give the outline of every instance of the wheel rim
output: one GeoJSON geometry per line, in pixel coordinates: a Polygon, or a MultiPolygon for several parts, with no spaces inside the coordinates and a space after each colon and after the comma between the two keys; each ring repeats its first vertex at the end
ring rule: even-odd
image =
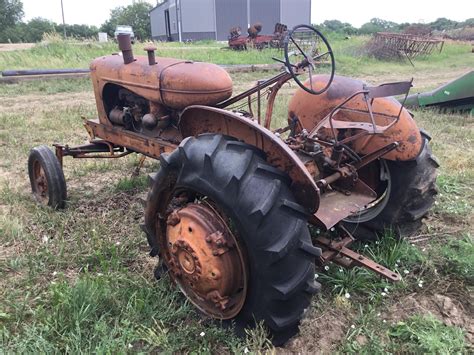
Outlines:
{"type": "MultiPolygon", "coordinates": [[[[247,264],[243,249],[226,221],[225,216],[207,200],[200,203],[189,203],[173,209],[167,216],[166,223],[166,233],[160,233],[163,239],[160,244],[164,247],[163,258],[170,271],[170,275],[190,301],[205,314],[218,319],[229,319],[235,317],[243,307],[247,291],[247,264]]],[[[170,206],[174,205],[173,200],[170,206]]]]}
{"type": "Polygon", "coordinates": [[[385,160],[379,160],[380,167],[379,176],[378,182],[383,181],[387,184],[384,190],[379,193],[377,199],[371,203],[364,209],[344,219],[345,222],[354,223],[363,223],[371,220],[381,213],[386,206],[390,197],[391,187],[391,178],[389,169],[385,160]]]}
{"type": "Polygon", "coordinates": [[[36,160],[33,165],[33,185],[34,189],[33,193],[37,200],[42,203],[47,203],[48,197],[48,184],[46,175],[43,167],[40,162],[36,160]]]}

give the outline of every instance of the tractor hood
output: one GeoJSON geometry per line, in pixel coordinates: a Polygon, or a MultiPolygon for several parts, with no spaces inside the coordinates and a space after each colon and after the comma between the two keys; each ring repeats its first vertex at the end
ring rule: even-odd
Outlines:
{"type": "Polygon", "coordinates": [[[183,109],[188,106],[197,104],[211,106],[229,98],[232,94],[232,80],[224,69],[216,65],[207,63],[187,61],[178,59],[157,57],[156,64],[150,65],[147,57],[137,56],[129,63],[125,65],[122,55],[113,55],[100,57],[93,60],[90,66],[92,79],[97,99],[102,101],[104,87],[109,84],[119,85],[153,102],[158,103],[173,109],[183,109]]]}

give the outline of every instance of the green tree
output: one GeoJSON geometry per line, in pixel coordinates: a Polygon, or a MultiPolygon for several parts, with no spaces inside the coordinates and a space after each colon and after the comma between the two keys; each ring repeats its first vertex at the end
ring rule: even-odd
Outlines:
{"type": "Polygon", "coordinates": [[[30,42],[37,42],[41,41],[44,33],[56,32],[56,24],[53,22],[43,18],[38,17],[30,20],[26,25],[27,29],[27,33],[25,35],[25,41],[30,42]]]}
{"type": "Polygon", "coordinates": [[[360,34],[373,34],[377,32],[394,32],[399,30],[399,25],[393,22],[377,18],[373,18],[367,23],[363,24],[359,30],[360,34]]]}
{"type": "Polygon", "coordinates": [[[149,12],[152,8],[152,5],[146,2],[138,1],[131,5],[124,7],[117,7],[111,10],[110,17],[101,27],[100,30],[108,33],[109,36],[113,37],[115,29],[117,25],[131,25],[136,37],[141,40],[147,39],[151,37],[151,26],[149,16],[149,12]]]}
{"type": "Polygon", "coordinates": [[[458,24],[458,22],[444,18],[438,18],[438,19],[433,22],[432,22],[429,24],[432,29],[440,31],[447,30],[455,28],[458,24]]]}
{"type": "Polygon", "coordinates": [[[20,22],[24,14],[23,9],[23,3],[19,0],[0,0],[0,42],[17,41],[18,36],[15,30],[16,27],[20,22]]]}

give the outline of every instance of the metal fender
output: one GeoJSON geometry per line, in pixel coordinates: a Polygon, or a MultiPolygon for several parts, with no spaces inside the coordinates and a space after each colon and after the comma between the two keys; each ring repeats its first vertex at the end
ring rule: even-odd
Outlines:
{"type": "MultiPolygon", "coordinates": [[[[289,104],[289,117],[296,115],[304,128],[310,131],[324,118],[330,113],[332,109],[352,94],[363,89],[363,82],[355,79],[339,76],[335,76],[332,84],[326,92],[320,95],[312,95],[301,89],[296,91],[289,104]]],[[[401,144],[394,150],[385,155],[383,159],[404,161],[416,159],[422,148],[423,142],[419,129],[407,109],[402,109],[399,121],[382,134],[366,136],[356,140],[350,144],[352,149],[361,154],[365,155],[375,151],[390,143],[397,141],[401,144]]],[[[389,124],[394,119],[386,117],[389,115],[397,116],[402,105],[392,97],[375,99],[372,105],[376,124],[382,126],[389,124]]],[[[370,116],[366,113],[367,108],[362,96],[358,96],[346,104],[347,107],[360,112],[354,112],[340,111],[336,116],[336,120],[370,122],[370,116]]],[[[327,81],[326,75],[313,76],[313,85],[323,87],[327,81]]]]}
{"type": "Polygon", "coordinates": [[[319,190],[314,181],[302,162],[296,155],[280,138],[276,137],[273,133],[247,117],[228,111],[212,107],[195,105],[187,108],[180,115],[179,128],[183,137],[194,136],[205,133],[215,133],[230,136],[256,147],[265,152],[268,162],[273,166],[289,175],[292,181],[290,188],[299,203],[312,213],[318,209],[319,205],[319,190]]]}

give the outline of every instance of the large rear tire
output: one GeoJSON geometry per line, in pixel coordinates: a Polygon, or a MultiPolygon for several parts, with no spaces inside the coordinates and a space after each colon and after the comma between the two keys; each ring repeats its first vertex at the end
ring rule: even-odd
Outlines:
{"type": "MultiPolygon", "coordinates": [[[[320,255],[320,249],[313,246],[306,221],[307,217],[302,207],[297,204],[289,188],[290,178],[266,162],[264,153],[254,147],[222,135],[205,134],[196,138],[192,137],[183,140],[178,149],[169,155],[162,155],[160,171],[152,178],[153,184],[148,196],[145,214],[145,230],[153,255],[159,254],[172,278],[182,290],[187,286],[170,271],[177,266],[166,257],[169,241],[164,233],[166,220],[169,226],[170,208],[174,206],[177,192],[182,200],[183,191],[192,191],[194,195],[204,197],[203,201],[210,201],[229,218],[239,243],[243,246],[248,272],[245,301],[237,315],[224,321],[235,324],[237,333],[262,320],[270,331],[274,344],[280,345],[296,334],[301,317],[310,304],[311,296],[319,290],[320,286],[314,279],[314,259],[320,255]]],[[[186,205],[196,205],[196,197],[186,205]]],[[[202,311],[207,304],[203,303],[197,305],[202,311]]],[[[196,305],[196,299],[188,298],[196,305]]]]}
{"type": "Polygon", "coordinates": [[[366,215],[354,215],[344,221],[345,225],[357,239],[366,240],[373,240],[382,236],[385,230],[392,230],[396,237],[405,237],[411,235],[422,226],[422,218],[426,216],[434,203],[437,192],[436,185],[437,169],[439,165],[429,145],[430,138],[423,131],[424,145],[422,150],[416,159],[412,161],[381,161],[382,165],[388,170],[386,185],[385,197],[380,200],[379,205],[374,206],[372,211],[367,211],[366,215]]]}

